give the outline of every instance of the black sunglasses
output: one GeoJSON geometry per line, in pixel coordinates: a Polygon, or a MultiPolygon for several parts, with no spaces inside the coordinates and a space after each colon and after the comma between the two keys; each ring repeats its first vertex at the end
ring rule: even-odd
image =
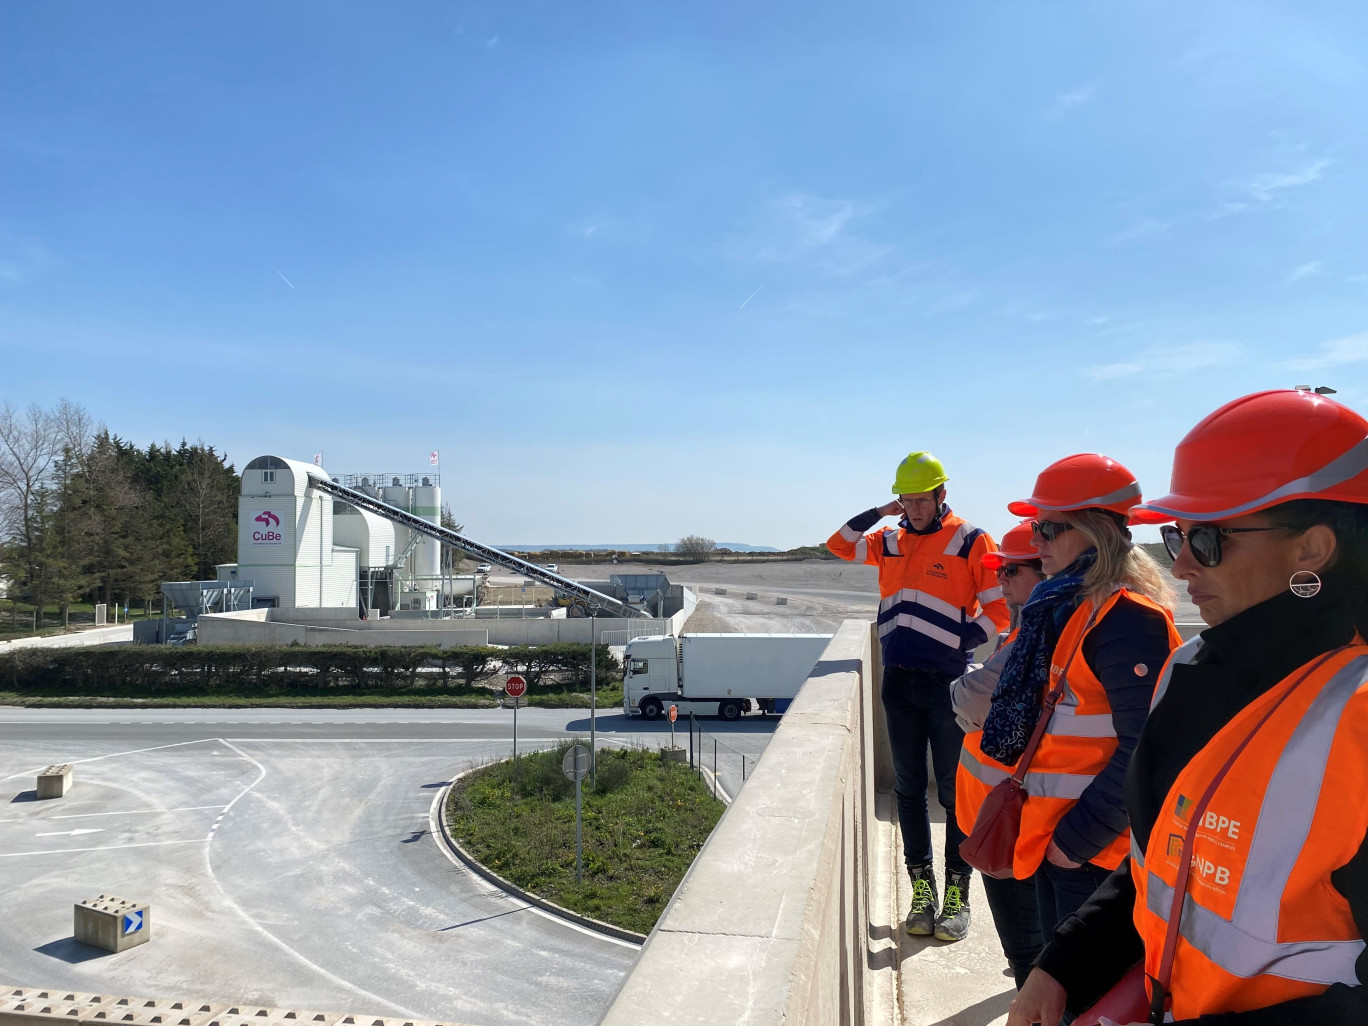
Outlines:
{"type": "Polygon", "coordinates": [[[1027,565],[1022,563],[1005,563],[996,570],[996,574],[1000,577],[1009,579],[1017,575],[1027,565]]]}
{"type": "Polygon", "coordinates": [[[1186,538],[1198,565],[1209,568],[1219,565],[1222,559],[1222,535],[1228,535],[1290,529],[1284,526],[1237,528],[1218,527],[1213,525],[1199,525],[1186,532],[1174,525],[1162,525],[1160,531],[1166,550],[1172,559],[1176,560],[1181,552],[1186,538]]]}
{"type": "Polygon", "coordinates": [[[1034,536],[1038,536],[1050,543],[1061,534],[1074,529],[1075,525],[1067,522],[1043,521],[1037,520],[1032,522],[1032,532],[1034,536]]]}

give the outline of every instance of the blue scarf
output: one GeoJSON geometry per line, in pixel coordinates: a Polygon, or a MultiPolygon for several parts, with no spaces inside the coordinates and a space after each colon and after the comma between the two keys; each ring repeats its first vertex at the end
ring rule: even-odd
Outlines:
{"type": "Polygon", "coordinates": [[[983,752],[1004,765],[1013,765],[1025,749],[1038,721],[1049,677],[1053,650],[1064,625],[1077,608],[1084,575],[1096,560],[1096,551],[1090,548],[1063,572],[1036,585],[1022,610],[1018,634],[993,694],[989,713],[984,722],[980,747],[983,752]]]}

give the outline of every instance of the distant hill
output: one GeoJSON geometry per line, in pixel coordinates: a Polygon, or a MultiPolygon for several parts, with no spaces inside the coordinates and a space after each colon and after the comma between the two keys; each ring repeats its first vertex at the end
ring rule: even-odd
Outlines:
{"type": "MultiPolygon", "coordinates": [[[[675,542],[663,543],[578,544],[500,544],[493,547],[510,552],[567,551],[599,551],[648,552],[673,551],[675,542]]],[[[717,542],[718,548],[739,552],[777,552],[782,550],[772,546],[760,546],[734,542],[717,542]]]]}

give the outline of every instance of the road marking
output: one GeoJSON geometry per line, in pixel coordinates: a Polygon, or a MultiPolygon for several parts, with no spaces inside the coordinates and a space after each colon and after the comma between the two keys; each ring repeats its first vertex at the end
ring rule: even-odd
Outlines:
{"type": "Polygon", "coordinates": [[[37,833],[35,836],[40,837],[63,836],[75,836],[99,832],[104,832],[100,829],[92,828],[78,828],[70,831],[37,833]]]}
{"type": "MultiPolygon", "coordinates": [[[[115,753],[71,761],[70,765],[77,765],[127,755],[136,754],[196,744],[200,744],[218,739],[212,738],[204,738],[195,740],[175,743],[115,753]]],[[[36,775],[43,767],[39,767],[32,770],[10,774],[4,777],[0,777],[0,781],[7,780],[19,777],[36,775]]]]}
{"type": "Polygon", "coordinates": [[[0,858],[40,855],[75,853],[114,850],[120,849],[182,844],[203,844],[203,838],[195,838],[186,840],[177,840],[102,846],[74,849],[62,849],[0,853],[0,858]]]}
{"type": "MultiPolygon", "coordinates": [[[[478,886],[512,901],[517,901],[514,897],[473,871],[456,857],[448,848],[443,839],[439,818],[441,800],[451,790],[449,786],[438,790],[429,811],[429,832],[440,852],[478,886]]],[[[590,937],[639,952],[642,945],[611,936],[585,927],[533,905],[525,905],[512,911],[530,911],[562,927],[577,931],[590,937]]]]}
{"type": "Polygon", "coordinates": [[[221,806],[190,807],[171,809],[145,809],[125,811],[59,815],[44,818],[34,817],[7,819],[0,819],[0,823],[42,822],[46,819],[59,820],[74,818],[86,818],[110,816],[164,814],[191,811],[211,810],[225,808],[221,806]]]}

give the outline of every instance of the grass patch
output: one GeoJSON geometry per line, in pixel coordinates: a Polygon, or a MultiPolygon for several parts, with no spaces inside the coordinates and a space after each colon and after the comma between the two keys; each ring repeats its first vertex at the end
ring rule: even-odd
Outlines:
{"type": "Polygon", "coordinates": [[[458,781],[447,801],[450,832],[476,859],[516,885],[575,912],[644,934],[651,930],[725,808],[684,765],[664,761],[656,752],[643,749],[599,750],[597,787],[583,783],[583,883],[575,883],[575,817],[574,784],[563,777],[561,763],[569,743],[482,768],[458,781]]]}

